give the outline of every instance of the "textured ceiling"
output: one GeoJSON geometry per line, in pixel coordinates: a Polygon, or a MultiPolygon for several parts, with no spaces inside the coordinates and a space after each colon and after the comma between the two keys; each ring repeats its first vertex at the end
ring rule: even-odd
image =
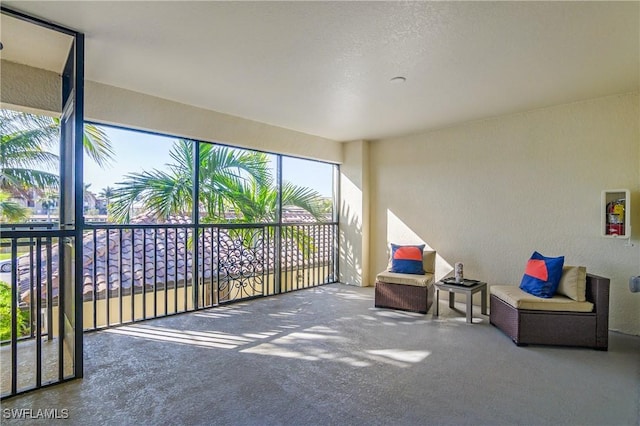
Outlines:
{"type": "MultiPolygon", "coordinates": [[[[373,139],[417,132],[463,122],[640,89],[640,2],[148,2],[65,2],[3,1],[3,5],[86,33],[86,79],[91,80],[336,140],[373,139]],[[404,84],[389,81],[396,76],[406,76],[404,84]]],[[[19,46],[24,51],[17,62],[28,63],[30,54],[38,67],[45,52],[19,46]]],[[[3,19],[2,38],[8,52],[12,49],[3,19]]]]}
{"type": "Polygon", "coordinates": [[[26,22],[3,14],[0,18],[0,40],[3,44],[3,48],[0,52],[0,58],[22,64],[26,64],[30,66],[60,73],[62,72],[69,49],[73,40],[71,36],[26,22]]]}

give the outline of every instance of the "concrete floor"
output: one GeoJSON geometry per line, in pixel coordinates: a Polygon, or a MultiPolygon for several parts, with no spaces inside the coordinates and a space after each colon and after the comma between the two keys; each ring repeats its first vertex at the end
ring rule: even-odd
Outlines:
{"type": "MultiPolygon", "coordinates": [[[[68,410],[67,424],[123,424],[326,425],[520,424],[639,425],[640,338],[611,332],[609,352],[586,349],[543,347],[517,347],[476,310],[473,324],[466,324],[463,312],[449,309],[445,301],[440,301],[440,317],[373,308],[373,288],[358,288],[335,284],[273,297],[85,334],[85,378],[3,401],[2,424],[15,422],[5,418],[6,409],[49,409],[68,410]]],[[[31,422],[20,420],[14,423],[24,425],[31,422]]]]}

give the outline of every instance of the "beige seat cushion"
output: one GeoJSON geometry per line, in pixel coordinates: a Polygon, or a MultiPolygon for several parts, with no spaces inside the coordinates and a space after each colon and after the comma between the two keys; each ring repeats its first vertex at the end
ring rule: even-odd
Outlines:
{"type": "Polygon", "coordinates": [[[564,266],[562,276],[557,291],[558,294],[566,296],[576,301],[581,302],[586,301],[586,267],[582,266],[564,266]]]}
{"type": "Polygon", "coordinates": [[[490,287],[490,294],[494,295],[508,304],[518,309],[533,310],[558,311],[575,312],[592,312],[594,304],[586,301],[579,302],[565,296],[557,294],[551,298],[547,299],[534,296],[522,290],[516,286],[507,286],[495,285],[490,287]]]}
{"type": "Polygon", "coordinates": [[[376,281],[394,284],[399,284],[426,287],[430,286],[434,281],[434,274],[428,273],[421,275],[410,274],[394,273],[386,270],[376,275],[376,281]]]}

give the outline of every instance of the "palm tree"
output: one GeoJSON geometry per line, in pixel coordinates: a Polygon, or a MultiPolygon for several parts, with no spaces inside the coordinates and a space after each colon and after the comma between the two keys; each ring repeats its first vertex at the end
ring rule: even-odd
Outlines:
{"type": "Polygon", "coordinates": [[[47,216],[47,221],[50,221],[51,217],[51,210],[57,206],[59,199],[58,193],[48,190],[47,189],[41,197],[40,196],[40,201],[43,208],[46,212],[47,216]]]}
{"type": "Polygon", "coordinates": [[[111,200],[113,197],[115,193],[113,188],[109,186],[107,186],[100,191],[99,195],[106,203],[106,207],[107,215],[110,211],[110,206],[111,200]]]}
{"type": "Polygon", "coordinates": [[[101,197],[107,201],[107,204],[110,200],[114,195],[114,190],[112,187],[108,186],[101,190],[99,194],[100,196],[101,197]]]}
{"type": "MultiPolygon", "coordinates": [[[[60,157],[51,151],[59,140],[60,128],[60,119],[51,117],[36,115],[0,108],[0,189],[8,193],[16,193],[27,199],[33,190],[42,193],[49,191],[59,191],[59,178],[57,173],[60,157]]],[[[101,167],[113,160],[114,151],[105,132],[96,126],[87,124],[84,130],[83,141],[85,153],[101,167]]]]}
{"type": "MultiPolygon", "coordinates": [[[[267,155],[263,153],[233,149],[201,142],[199,158],[199,185],[200,195],[199,206],[206,214],[200,219],[204,223],[225,221],[225,212],[236,211],[236,222],[250,223],[271,222],[276,221],[277,198],[278,194],[269,171],[267,155]]],[[[167,164],[168,171],[155,170],[127,174],[123,182],[118,183],[113,192],[113,217],[120,222],[128,222],[135,203],[141,203],[145,210],[160,220],[165,220],[171,215],[190,215],[193,204],[193,152],[192,141],[180,140],[175,143],[170,152],[172,163],[167,164]]],[[[304,209],[313,215],[316,219],[320,219],[323,213],[320,194],[309,188],[296,186],[290,183],[284,183],[282,191],[282,207],[293,206],[304,209]]]]}
{"type": "MultiPolygon", "coordinates": [[[[236,222],[245,223],[256,223],[273,222],[277,221],[278,197],[277,188],[272,184],[262,184],[252,181],[246,183],[233,194],[234,204],[236,215],[236,222]]],[[[282,199],[281,203],[284,210],[290,207],[300,208],[311,214],[317,221],[321,221],[324,215],[321,195],[316,191],[310,188],[298,186],[288,182],[283,182],[281,195],[282,199]]],[[[294,238],[293,228],[284,228],[284,238],[292,240],[301,252],[306,254],[315,253],[316,249],[314,238],[306,229],[296,231],[294,238]]],[[[238,237],[245,241],[251,241],[251,229],[240,229],[234,230],[238,237]]],[[[272,239],[277,229],[268,226],[267,231],[272,239]]]]}
{"type": "MultiPolygon", "coordinates": [[[[193,205],[193,167],[194,163],[192,141],[180,140],[175,142],[170,152],[170,156],[173,161],[167,165],[168,171],[155,170],[127,174],[123,182],[118,183],[113,191],[112,204],[112,212],[114,219],[120,222],[129,221],[134,205],[138,202],[142,204],[146,210],[160,220],[165,220],[171,215],[189,215],[193,205]]],[[[266,182],[268,178],[268,158],[265,154],[248,151],[236,150],[201,142],[199,154],[199,177],[200,198],[199,203],[206,213],[203,222],[223,219],[226,208],[232,205],[233,197],[246,181],[266,182]]]]}
{"type": "Polygon", "coordinates": [[[30,213],[29,209],[23,207],[17,203],[10,201],[11,194],[0,189],[0,222],[20,222],[28,218],[30,213]]]}
{"type": "MultiPolygon", "coordinates": [[[[251,223],[272,222],[276,221],[278,192],[273,184],[261,184],[254,181],[251,181],[246,183],[233,193],[234,206],[238,217],[237,221],[245,223],[251,223]]],[[[282,208],[293,207],[301,208],[309,213],[318,221],[322,220],[324,211],[322,203],[322,197],[318,192],[310,188],[298,186],[288,182],[284,182],[282,188],[282,208]]]]}
{"type": "Polygon", "coordinates": [[[27,198],[29,190],[33,188],[41,190],[58,188],[59,180],[57,174],[53,173],[59,162],[59,157],[55,154],[46,150],[51,147],[59,131],[50,117],[30,115],[2,109],[0,113],[0,189],[10,192],[17,193],[27,198]]]}

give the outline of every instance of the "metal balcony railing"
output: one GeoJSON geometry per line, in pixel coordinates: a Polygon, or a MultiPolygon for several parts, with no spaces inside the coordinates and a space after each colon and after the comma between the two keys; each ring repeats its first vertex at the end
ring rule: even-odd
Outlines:
{"type": "MultiPolygon", "coordinates": [[[[81,330],[87,331],[202,309],[259,297],[269,296],[337,281],[338,222],[320,223],[252,224],[221,224],[209,225],[177,224],[131,225],[85,224],[82,246],[82,276],[76,281],[75,291],[82,295],[83,324],[81,330]]],[[[17,228],[2,231],[1,242],[3,251],[11,253],[10,272],[0,276],[0,280],[8,279],[10,326],[1,339],[0,355],[3,364],[12,368],[3,368],[1,388],[3,397],[66,379],[70,353],[58,336],[64,336],[66,323],[63,313],[71,307],[75,300],[64,300],[65,283],[74,283],[70,270],[65,277],[64,256],[73,248],[73,231],[53,230],[50,225],[36,224],[29,229],[17,228]]]]}
{"type": "Polygon", "coordinates": [[[0,247],[4,253],[10,253],[10,259],[2,263],[0,306],[2,313],[0,325],[0,363],[4,366],[0,371],[0,387],[2,396],[15,394],[30,388],[37,388],[72,378],[74,373],[74,318],[72,314],[74,304],[73,269],[56,266],[73,262],[65,262],[65,258],[72,259],[75,248],[75,231],[50,229],[50,226],[36,225],[29,229],[14,227],[8,230],[4,227],[0,238],[0,247]]]}

